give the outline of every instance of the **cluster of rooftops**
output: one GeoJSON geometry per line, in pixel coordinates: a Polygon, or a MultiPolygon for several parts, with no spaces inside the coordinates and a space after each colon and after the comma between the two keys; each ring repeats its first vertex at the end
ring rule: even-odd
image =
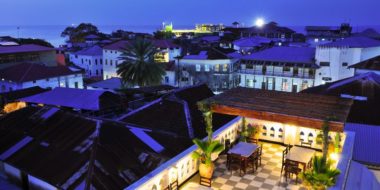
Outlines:
{"type": "MultiPolygon", "coordinates": [[[[95,106],[112,100],[114,104],[121,104],[116,94],[105,91],[59,88],[49,91],[37,87],[1,94],[0,96],[9,102],[16,101],[26,101],[29,106],[1,117],[0,122],[0,160],[6,164],[59,188],[70,188],[90,186],[100,189],[111,187],[117,189],[125,188],[150,172],[164,162],[177,155],[192,145],[191,139],[196,137],[201,138],[206,136],[202,114],[197,107],[197,101],[212,101],[216,112],[213,117],[213,125],[215,130],[234,119],[235,115],[245,113],[245,117],[266,116],[271,120],[286,121],[301,125],[305,124],[319,128],[324,117],[332,114],[336,116],[334,130],[343,131],[345,121],[355,123],[380,124],[378,113],[374,111],[379,105],[378,98],[368,96],[368,102],[342,98],[341,94],[350,94],[354,96],[366,96],[366,90],[371,89],[376,91],[380,90],[380,79],[374,72],[361,75],[313,88],[297,94],[291,93],[240,88],[233,89],[222,94],[214,96],[213,92],[205,85],[200,85],[186,88],[176,89],[150,102],[139,108],[125,112],[111,118],[94,117],[65,109],[65,107],[90,110],[95,106]],[[320,121],[313,123],[309,119],[320,121]]],[[[363,151],[356,154],[363,157],[363,151]]]]}

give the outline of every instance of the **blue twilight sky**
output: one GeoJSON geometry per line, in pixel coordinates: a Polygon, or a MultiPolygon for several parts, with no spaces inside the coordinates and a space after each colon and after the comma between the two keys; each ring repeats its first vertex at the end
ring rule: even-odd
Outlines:
{"type": "Polygon", "coordinates": [[[273,20],[282,25],[290,25],[290,26],[315,24],[316,25],[335,25],[349,21],[353,26],[364,25],[380,25],[380,0],[186,0],[76,0],[0,0],[0,25],[62,25],[77,24],[81,22],[90,22],[101,25],[159,25],[164,21],[172,21],[174,25],[192,25],[196,23],[220,23],[229,24],[234,21],[238,21],[247,25],[252,25],[255,18],[262,17],[269,21],[273,20]]]}

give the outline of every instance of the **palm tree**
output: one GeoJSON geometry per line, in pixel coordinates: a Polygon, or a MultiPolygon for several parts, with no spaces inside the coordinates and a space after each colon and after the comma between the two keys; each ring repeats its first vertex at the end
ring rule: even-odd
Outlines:
{"type": "Polygon", "coordinates": [[[150,41],[143,39],[138,39],[131,44],[128,44],[119,58],[123,62],[117,66],[117,73],[122,79],[124,85],[129,84],[133,86],[144,86],[155,85],[160,84],[164,75],[165,75],[165,71],[162,64],[154,63],[154,56],[156,52],[156,48],[154,46],[150,41]]]}
{"type": "Polygon", "coordinates": [[[331,161],[327,160],[325,160],[325,158],[321,156],[315,156],[313,160],[313,165],[312,169],[306,171],[300,174],[300,178],[302,179],[304,184],[314,190],[324,190],[336,184],[336,177],[340,174],[340,170],[331,167],[331,161]]]}

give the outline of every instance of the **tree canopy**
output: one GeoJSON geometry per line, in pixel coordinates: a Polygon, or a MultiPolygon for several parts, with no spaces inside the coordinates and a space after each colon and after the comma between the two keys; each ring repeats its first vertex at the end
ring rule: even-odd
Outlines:
{"type": "Polygon", "coordinates": [[[94,25],[90,23],[82,23],[75,27],[71,26],[66,27],[64,31],[61,34],[62,37],[67,37],[73,42],[82,42],[85,40],[85,36],[89,35],[90,34],[95,34],[99,35],[100,34],[98,28],[94,25]]]}

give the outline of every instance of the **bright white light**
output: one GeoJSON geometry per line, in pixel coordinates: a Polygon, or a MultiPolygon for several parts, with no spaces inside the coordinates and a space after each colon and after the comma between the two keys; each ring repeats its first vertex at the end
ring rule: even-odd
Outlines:
{"type": "Polygon", "coordinates": [[[256,18],[255,25],[258,27],[262,27],[265,23],[264,19],[262,18],[258,18],[257,20],[256,18]]]}

